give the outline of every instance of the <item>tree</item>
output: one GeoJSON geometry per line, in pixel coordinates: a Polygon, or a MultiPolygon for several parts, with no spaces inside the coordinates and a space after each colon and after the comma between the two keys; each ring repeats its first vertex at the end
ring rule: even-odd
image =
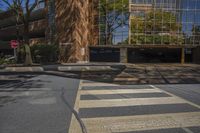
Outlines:
{"type": "Polygon", "coordinates": [[[99,7],[100,5],[99,9],[100,21],[101,21],[100,26],[100,31],[103,32],[103,36],[100,36],[105,40],[104,43],[107,44],[112,44],[113,32],[114,32],[120,27],[124,25],[128,25],[129,11],[128,13],[129,5],[129,0],[100,0],[99,7]]]}
{"type": "Polygon", "coordinates": [[[3,3],[7,5],[10,10],[12,10],[17,19],[18,19],[17,24],[19,21],[24,25],[23,32],[23,41],[25,48],[26,55],[25,60],[25,65],[32,65],[32,61],[30,48],[29,43],[29,22],[31,13],[32,13],[39,3],[45,1],[43,0],[2,0],[3,3]]]}
{"type": "Polygon", "coordinates": [[[145,17],[143,16],[133,16],[131,19],[131,34],[132,32],[131,39],[131,43],[134,44],[172,44],[170,43],[177,44],[182,44],[183,42],[183,36],[179,34],[176,32],[181,30],[181,25],[176,21],[176,17],[173,13],[159,10],[155,10],[157,11],[150,11],[145,13],[145,17]]]}
{"type": "Polygon", "coordinates": [[[74,63],[78,61],[84,61],[88,59],[88,54],[85,53],[89,50],[87,50],[87,46],[89,45],[89,28],[91,25],[89,22],[89,8],[90,2],[88,3],[87,1],[83,0],[56,0],[55,2],[57,14],[56,12],[56,38],[57,42],[61,43],[59,50],[59,62],[70,62],[74,63]],[[67,42],[69,44],[63,44],[67,42]]]}

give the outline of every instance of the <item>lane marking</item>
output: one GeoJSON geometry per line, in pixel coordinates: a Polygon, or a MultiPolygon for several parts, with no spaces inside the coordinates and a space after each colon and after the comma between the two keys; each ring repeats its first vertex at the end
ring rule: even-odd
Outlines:
{"type": "Polygon", "coordinates": [[[135,93],[152,93],[156,92],[154,93],[162,92],[161,90],[149,89],[111,89],[107,90],[105,89],[103,90],[83,90],[81,91],[81,95],[92,94],[120,94],[135,93]]]}
{"type": "Polygon", "coordinates": [[[88,108],[105,107],[112,107],[131,106],[144,105],[148,105],[165,104],[175,104],[186,103],[186,102],[180,99],[172,97],[165,97],[161,98],[140,98],[124,99],[120,99],[104,100],[81,100],[79,103],[79,108],[88,108]]]}
{"type": "Polygon", "coordinates": [[[177,113],[161,114],[151,115],[131,116],[123,116],[115,117],[89,118],[83,119],[84,122],[88,128],[88,132],[95,133],[103,133],[122,132],[139,131],[150,130],[159,129],[174,128],[191,127],[196,126],[200,126],[200,112],[188,112],[186,113],[177,113]],[[112,132],[109,131],[111,130],[112,132]]]}
{"type": "MultiPolygon", "coordinates": [[[[200,112],[188,112],[186,113],[179,113],[157,114],[144,115],[128,116],[124,116],[106,117],[90,118],[86,118],[82,119],[85,124],[87,128],[88,132],[103,133],[121,132],[136,131],[140,131],[157,129],[172,128],[183,128],[195,126],[200,126],[200,112]]],[[[82,86],[86,87],[81,79],[79,86],[78,94],[77,95],[75,105],[75,109],[77,110],[82,107],[84,108],[105,107],[115,107],[119,105],[121,106],[134,105],[149,105],[158,104],[175,103],[187,103],[196,107],[200,108],[199,106],[173,94],[167,92],[152,85],[149,86],[155,90],[153,91],[159,92],[163,92],[169,95],[174,96],[169,98],[146,98],[144,101],[144,98],[137,98],[137,101],[133,99],[121,99],[99,100],[87,100],[83,101],[79,99],[81,95],[90,94],[104,94],[106,93],[115,94],[121,91],[125,93],[126,91],[130,93],[130,88],[129,90],[125,89],[117,91],[113,89],[109,90],[103,89],[105,90],[81,90],[82,86]]],[[[80,128],[76,119],[72,116],[69,132],[72,133],[81,133],[80,128]]],[[[100,82],[99,86],[106,85],[101,83],[100,82]]],[[[143,88],[141,92],[147,90],[143,88]]],[[[95,87],[97,85],[90,85],[95,87]]],[[[192,133],[191,131],[186,133],[192,133]]]]}
{"type": "Polygon", "coordinates": [[[82,86],[106,86],[104,85],[109,86],[120,86],[116,84],[114,84],[102,83],[96,82],[94,83],[83,83],[82,86]]]}
{"type": "MultiPolygon", "coordinates": [[[[69,128],[69,133],[82,133],[82,131],[80,126],[75,116],[73,114],[72,116],[69,128]]],[[[82,81],[81,79],[79,85],[76,98],[74,108],[74,110],[78,112],[79,108],[80,94],[81,96],[80,92],[82,85],[82,81]]],[[[87,126],[86,127],[87,129],[87,126]]]]}

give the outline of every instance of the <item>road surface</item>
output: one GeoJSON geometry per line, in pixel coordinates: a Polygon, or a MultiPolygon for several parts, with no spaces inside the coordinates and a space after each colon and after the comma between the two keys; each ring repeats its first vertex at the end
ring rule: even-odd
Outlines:
{"type": "Polygon", "coordinates": [[[77,91],[79,84],[79,79],[73,79],[61,77],[45,75],[37,75],[19,74],[17,75],[1,75],[0,78],[0,133],[67,133],[68,131],[72,113],[68,107],[65,104],[62,97],[64,97],[69,104],[73,107],[74,106],[74,102],[76,98],[77,91]]]}
{"type": "MultiPolygon", "coordinates": [[[[83,80],[80,85],[81,85],[78,94],[75,105],[75,109],[78,111],[81,118],[84,123],[88,133],[200,133],[200,103],[199,105],[200,97],[200,84],[193,84],[185,85],[187,84],[169,85],[154,85],[150,84],[142,85],[123,85],[111,84],[99,82],[94,82],[83,80]]],[[[81,130],[77,124],[76,118],[72,117],[72,123],[73,123],[70,127],[70,133],[81,133],[81,130]]]]}
{"type": "Polygon", "coordinates": [[[78,79],[70,78],[65,73],[65,77],[45,75],[34,75],[28,74],[0,76],[0,133],[82,133],[79,122],[82,121],[88,133],[200,133],[200,70],[198,66],[160,66],[152,65],[154,66],[145,65],[143,66],[133,65],[118,73],[114,72],[85,72],[74,77],[78,79]],[[79,123],[67,105],[69,103],[78,113],[79,123]]]}

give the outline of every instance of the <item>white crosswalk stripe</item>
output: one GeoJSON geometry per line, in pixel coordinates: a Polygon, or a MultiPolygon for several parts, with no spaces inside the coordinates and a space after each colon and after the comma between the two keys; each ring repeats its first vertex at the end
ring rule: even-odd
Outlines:
{"type": "Polygon", "coordinates": [[[119,89],[115,90],[115,89],[110,90],[112,89],[106,90],[106,89],[104,90],[85,90],[81,91],[81,95],[88,94],[95,94],[93,95],[98,94],[116,94],[131,93],[153,93],[162,92],[161,90],[151,89],[136,89],[138,90],[134,89],[119,89]]]}
{"type": "Polygon", "coordinates": [[[183,113],[165,114],[152,115],[132,116],[124,116],[116,117],[96,118],[91,118],[83,119],[83,120],[86,125],[89,132],[90,133],[102,133],[121,132],[135,131],[150,130],[155,129],[172,128],[185,127],[196,126],[200,126],[200,112],[191,112],[187,113],[183,113]]]}
{"type": "Polygon", "coordinates": [[[181,103],[185,103],[184,101],[173,97],[169,97],[165,98],[141,98],[125,99],[120,99],[104,100],[88,100],[80,101],[79,103],[79,107],[82,108],[87,108],[104,107],[111,107],[128,106],[144,105],[148,105],[165,104],[170,104],[181,103]]]}
{"type": "MultiPolygon", "coordinates": [[[[123,111],[123,107],[127,108],[128,107],[136,107],[140,109],[133,109],[132,112],[140,115],[126,115],[126,112],[119,112],[119,115],[109,115],[104,114],[106,117],[96,115],[96,117],[89,117],[88,118],[86,114],[82,119],[89,133],[122,133],[136,131],[144,131],[156,129],[164,129],[179,128],[183,129],[184,128],[191,127],[200,126],[200,108],[191,104],[187,101],[178,97],[171,95],[166,92],[150,85],[148,89],[145,85],[144,89],[134,89],[138,87],[133,85],[133,89],[128,88],[129,89],[115,89],[115,85],[111,84],[91,82],[92,83],[81,83],[81,87],[93,86],[94,89],[87,89],[79,90],[78,96],[75,109],[83,112],[79,112],[80,117],[85,113],[82,109],[86,110],[99,109],[105,109],[101,112],[104,113],[112,114],[112,112],[116,114],[116,109],[111,112],[106,112],[106,109],[120,107],[123,111]],[[92,96],[101,95],[108,95],[113,94],[111,95],[128,94],[134,94],[138,95],[139,94],[162,93],[170,95],[166,97],[149,97],[127,98],[121,98],[111,99],[113,98],[107,99],[81,100],[80,97],[86,95],[92,96]],[[147,114],[142,114],[143,108],[145,106],[159,106],[161,105],[176,105],[181,107],[183,105],[188,105],[185,107],[183,107],[183,111],[167,112],[167,108],[162,112],[156,112],[155,109],[149,108],[151,112],[147,114]],[[95,90],[95,85],[100,86],[108,86],[104,89],[96,89],[95,90]],[[191,106],[194,110],[186,108],[191,106]],[[133,112],[140,110],[142,112],[133,112]],[[108,90],[107,87],[111,87],[108,90]]],[[[81,133],[78,123],[73,116],[69,132],[72,133],[81,133]]]]}

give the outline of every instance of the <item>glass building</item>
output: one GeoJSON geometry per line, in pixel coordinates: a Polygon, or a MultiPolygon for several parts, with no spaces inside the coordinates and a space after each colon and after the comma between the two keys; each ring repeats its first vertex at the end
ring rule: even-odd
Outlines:
{"type": "Polygon", "coordinates": [[[142,45],[146,44],[157,45],[200,45],[200,0],[99,0],[99,24],[98,22],[99,30],[99,44],[102,45],[112,44],[113,45],[127,44],[132,45],[142,45]]]}
{"type": "Polygon", "coordinates": [[[99,14],[98,18],[99,22],[98,24],[99,28],[99,44],[101,45],[120,44],[127,40],[129,31],[129,8],[129,0],[99,0],[98,11],[99,9],[99,14]]]}

